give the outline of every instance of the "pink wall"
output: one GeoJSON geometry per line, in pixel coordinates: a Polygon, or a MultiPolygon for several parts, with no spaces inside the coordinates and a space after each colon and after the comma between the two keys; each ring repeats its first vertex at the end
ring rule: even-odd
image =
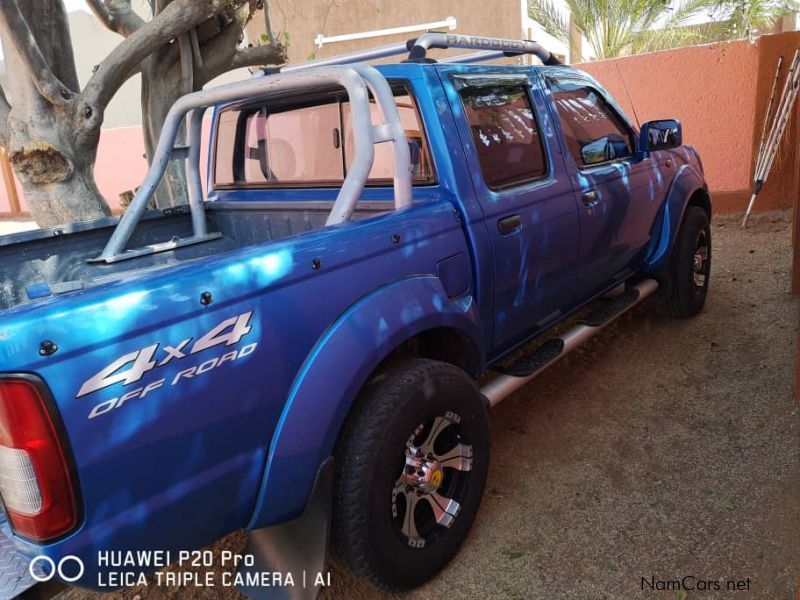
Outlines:
{"type": "MultiPolygon", "coordinates": [[[[591,74],[607,88],[631,117],[637,116],[640,122],[653,119],[675,117],[682,122],[685,142],[696,147],[700,152],[716,210],[724,212],[744,210],[747,204],[763,115],[778,55],[783,54],[787,65],[795,48],[800,44],[800,33],[791,32],[760,37],[754,45],[744,40],[690,47],[611,60],[579,64],[579,68],[591,74]]],[[[758,201],[758,209],[773,209],[794,203],[798,181],[790,159],[774,167],[758,201]]],[[[793,159],[794,128],[790,126],[783,142],[793,159]]]]}
{"type": "Polygon", "coordinates": [[[141,127],[128,127],[102,130],[95,168],[95,179],[102,195],[113,209],[119,209],[119,194],[129,190],[133,190],[140,185],[147,171],[147,163],[145,157],[143,134],[141,127]]]}
{"type": "MultiPolygon", "coordinates": [[[[147,163],[144,157],[144,143],[142,129],[138,127],[102,129],[94,171],[96,182],[101,193],[113,211],[119,211],[119,194],[129,190],[133,190],[141,184],[147,171],[147,163]]],[[[205,177],[208,153],[207,151],[210,125],[210,119],[205,119],[203,135],[203,150],[201,154],[201,173],[205,184],[205,177]]],[[[9,213],[10,209],[8,197],[2,178],[0,178],[0,214],[9,213]]],[[[23,211],[27,211],[21,187],[17,181],[17,189],[23,211]]]]}

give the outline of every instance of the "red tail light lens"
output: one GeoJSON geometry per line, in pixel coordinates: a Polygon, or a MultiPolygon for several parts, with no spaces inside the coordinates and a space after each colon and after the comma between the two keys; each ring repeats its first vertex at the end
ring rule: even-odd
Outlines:
{"type": "Polygon", "coordinates": [[[0,379],[0,495],[15,533],[36,541],[46,541],[65,534],[77,524],[77,508],[67,460],[58,433],[43,395],[35,384],[25,379],[0,379]]]}

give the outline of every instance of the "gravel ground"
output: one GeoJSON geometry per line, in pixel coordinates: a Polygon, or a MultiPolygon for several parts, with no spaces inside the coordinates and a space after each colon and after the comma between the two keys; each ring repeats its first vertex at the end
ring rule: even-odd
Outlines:
{"type": "MultiPolygon", "coordinates": [[[[407,598],[676,598],[796,598],[800,550],[800,412],[792,394],[798,305],[790,296],[790,212],[756,214],[745,233],[738,228],[740,216],[718,217],[713,224],[714,248],[712,283],[705,311],[692,321],[663,320],[640,306],[588,344],[505,401],[492,414],[492,463],[482,508],[461,552],[440,576],[407,598]],[[642,591],[642,579],[673,580],[687,576],[720,582],[723,592],[642,591]],[[750,591],[725,592],[726,582],[748,580],[750,591]]],[[[320,597],[368,599],[383,596],[334,569],[333,586],[320,597]]],[[[198,598],[195,590],[160,592],[152,589],[136,590],[142,597],[198,598]]],[[[94,595],[69,591],[69,599],[94,595]]],[[[241,546],[242,536],[233,536],[229,544],[241,546]]]]}

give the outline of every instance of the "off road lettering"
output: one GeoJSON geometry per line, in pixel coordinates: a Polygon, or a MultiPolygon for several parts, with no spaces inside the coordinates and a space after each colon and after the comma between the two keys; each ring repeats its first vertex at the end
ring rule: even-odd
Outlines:
{"type": "MultiPolygon", "coordinates": [[[[191,342],[191,337],[176,344],[166,345],[154,344],[122,356],[84,382],[76,397],[81,397],[119,383],[127,386],[139,381],[151,370],[219,346],[231,346],[239,343],[251,330],[250,322],[252,315],[252,310],[240,315],[224,320],[198,339],[192,346],[190,351],[185,351],[191,342]],[[159,360],[157,356],[160,352],[162,355],[159,360]]],[[[226,355],[219,363],[233,360],[233,356],[226,355]]],[[[212,366],[206,366],[205,371],[217,366],[217,358],[212,366]]],[[[198,367],[192,367],[199,373],[205,372],[198,367]]]]}

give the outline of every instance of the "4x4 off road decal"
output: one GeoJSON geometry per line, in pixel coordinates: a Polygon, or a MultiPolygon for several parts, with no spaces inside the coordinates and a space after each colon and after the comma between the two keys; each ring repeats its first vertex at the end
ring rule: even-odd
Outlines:
{"type": "MultiPolygon", "coordinates": [[[[224,320],[194,342],[192,337],[173,345],[162,345],[157,343],[122,356],[83,383],[76,397],[79,398],[119,383],[128,386],[141,380],[149,372],[172,363],[220,346],[230,347],[241,343],[243,339],[251,330],[250,322],[253,312],[249,311],[240,315],[224,320]]],[[[143,398],[153,391],[166,385],[175,385],[184,380],[198,377],[227,363],[235,361],[256,351],[257,343],[251,343],[181,370],[168,379],[163,378],[133,389],[120,396],[96,405],[89,414],[90,419],[107,413],[123,406],[125,402],[134,398],[143,398]]]]}

